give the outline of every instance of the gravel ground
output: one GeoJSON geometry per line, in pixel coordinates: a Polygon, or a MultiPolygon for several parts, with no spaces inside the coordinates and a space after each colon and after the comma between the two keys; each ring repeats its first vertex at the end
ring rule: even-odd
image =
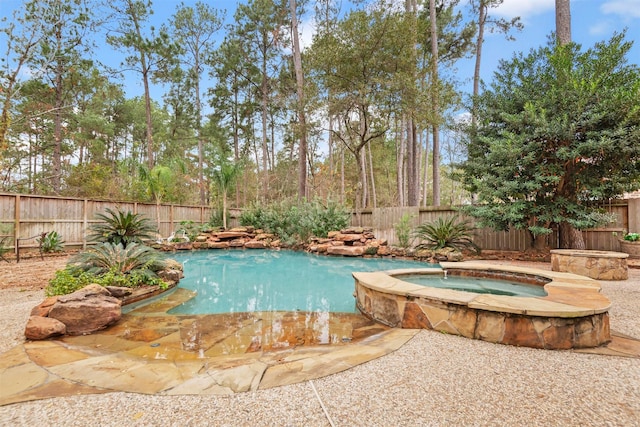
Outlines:
{"type": "MultiPolygon", "coordinates": [[[[228,396],[154,396],[126,393],[116,393],[49,399],[0,407],[0,425],[115,426],[433,426],[640,426],[640,359],[635,359],[578,353],[570,351],[549,351],[498,345],[424,330],[396,352],[335,375],[295,385],[228,396]]],[[[0,322],[4,326],[0,338],[0,353],[22,341],[22,334],[29,310],[43,299],[43,292],[38,285],[21,286],[0,280],[0,322]]],[[[612,300],[611,325],[613,330],[640,338],[640,269],[630,270],[630,279],[624,282],[602,282],[603,292],[612,300]]],[[[548,264],[519,263],[549,269],[548,264]]],[[[0,277],[5,278],[6,266],[0,266],[0,277]]],[[[35,262],[28,271],[42,271],[35,262]]]]}

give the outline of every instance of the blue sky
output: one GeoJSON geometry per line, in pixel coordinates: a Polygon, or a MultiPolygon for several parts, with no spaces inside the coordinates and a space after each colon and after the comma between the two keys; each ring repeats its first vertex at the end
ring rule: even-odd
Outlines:
{"type": "MultiPolygon", "coordinates": [[[[502,34],[487,34],[483,48],[482,69],[482,77],[486,82],[490,81],[500,59],[510,59],[515,52],[527,52],[531,49],[546,44],[548,35],[555,30],[554,0],[505,0],[500,7],[491,11],[491,15],[508,18],[520,16],[524,26],[523,31],[511,33],[517,40],[508,42],[502,34]]],[[[598,41],[608,40],[613,34],[627,28],[627,40],[634,40],[634,47],[628,58],[631,63],[640,64],[640,0],[572,0],[571,4],[573,40],[585,48],[593,46],[598,41]]],[[[153,5],[154,12],[153,21],[156,26],[168,20],[182,1],[187,5],[193,5],[197,0],[154,0],[153,5]]],[[[470,92],[470,82],[473,72],[473,59],[458,64],[458,77],[462,82],[464,91],[470,92]]],[[[238,1],[230,0],[210,0],[209,4],[215,9],[227,9],[227,21],[231,20],[238,1]]],[[[144,92],[137,76],[131,75],[125,84],[128,96],[139,96],[144,92]]],[[[0,16],[8,16],[24,2],[20,0],[0,0],[0,16]]],[[[313,22],[308,18],[303,17],[300,22],[304,40],[311,40],[313,32],[313,22]]],[[[342,4],[347,5],[349,1],[343,0],[342,4]]],[[[460,4],[465,4],[467,0],[461,0],[460,4]]],[[[113,52],[114,57],[120,54],[113,52]]],[[[394,0],[400,2],[404,0],[394,0]]]]}
{"type": "MultiPolygon", "coordinates": [[[[517,40],[508,42],[502,34],[487,34],[483,48],[482,69],[482,76],[485,81],[490,79],[500,59],[509,59],[517,52],[527,52],[531,49],[546,44],[548,35],[555,31],[555,0],[505,0],[499,8],[491,10],[491,15],[509,19],[519,15],[524,26],[523,31],[511,33],[517,40]]],[[[640,0],[571,0],[572,30],[573,40],[586,48],[591,47],[597,42],[609,39],[613,34],[627,28],[627,40],[634,40],[634,46],[629,58],[630,62],[640,64],[640,0]]],[[[156,19],[164,19],[171,15],[181,0],[156,0],[154,4],[156,19]]],[[[227,19],[231,18],[238,2],[231,0],[213,0],[209,4],[218,9],[227,9],[227,19]]],[[[473,73],[473,59],[458,64],[460,77],[469,80],[473,73]]],[[[308,18],[302,18],[301,23],[303,39],[311,41],[314,23],[308,18]]],[[[186,5],[195,3],[195,0],[183,0],[186,5]]],[[[342,0],[343,8],[349,2],[342,0]]],[[[465,4],[467,0],[460,0],[460,4],[465,4]]],[[[401,2],[405,0],[395,0],[401,2]]]]}

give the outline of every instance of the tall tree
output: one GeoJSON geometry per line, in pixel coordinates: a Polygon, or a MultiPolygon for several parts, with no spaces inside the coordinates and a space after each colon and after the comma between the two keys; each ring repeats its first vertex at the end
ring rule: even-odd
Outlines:
{"type": "Polygon", "coordinates": [[[479,205],[471,208],[471,214],[481,219],[482,224],[503,230],[512,227],[529,230],[535,247],[541,248],[548,244],[546,237],[555,229],[559,230],[559,240],[561,248],[580,248],[584,243],[580,234],[565,231],[564,223],[571,229],[582,230],[603,224],[606,219],[598,211],[599,204],[640,187],[640,67],[627,64],[631,43],[624,40],[624,34],[618,34],[611,39],[583,52],[577,44],[559,45],[557,39],[525,56],[521,54],[500,64],[490,89],[479,95],[477,133],[471,135],[468,161],[464,164],[465,184],[467,189],[479,195],[479,205]]]}
{"type": "Polygon", "coordinates": [[[3,152],[8,149],[7,133],[11,122],[11,105],[19,90],[18,77],[27,63],[33,56],[40,41],[44,36],[43,25],[35,19],[39,13],[34,13],[37,9],[37,0],[32,0],[24,5],[21,9],[14,12],[11,20],[4,16],[1,20],[0,33],[4,33],[7,45],[5,55],[0,61],[2,65],[0,72],[0,85],[2,89],[2,109],[0,115],[0,163],[3,159],[3,152]]]}
{"type": "Polygon", "coordinates": [[[198,178],[200,203],[204,205],[206,200],[206,186],[204,180],[204,140],[202,134],[202,116],[201,83],[206,57],[211,54],[214,48],[214,36],[221,27],[223,14],[205,3],[197,2],[194,7],[186,6],[182,3],[170,22],[179,44],[184,49],[183,62],[188,68],[188,81],[193,88],[195,96],[195,107],[196,135],[198,142],[198,178]]]}
{"type": "Polygon", "coordinates": [[[358,182],[355,187],[355,204],[357,210],[368,204],[366,183],[367,183],[365,158],[363,150],[369,143],[382,137],[389,127],[388,117],[389,111],[395,108],[395,103],[400,97],[408,68],[407,60],[410,56],[407,44],[398,40],[406,40],[407,32],[400,14],[379,9],[369,11],[354,10],[329,33],[324,33],[317,37],[309,57],[314,63],[314,71],[321,80],[325,95],[330,93],[329,104],[329,115],[339,117],[342,129],[333,131],[334,136],[343,143],[345,148],[352,153],[356,168],[358,182]]]}
{"type": "MultiPolygon", "coordinates": [[[[472,11],[477,14],[477,35],[475,51],[475,61],[473,81],[473,89],[472,96],[475,98],[479,93],[480,73],[481,67],[482,49],[484,42],[485,29],[492,33],[497,31],[505,34],[510,41],[514,38],[508,34],[511,29],[521,30],[524,26],[520,21],[520,17],[515,17],[510,20],[502,18],[494,18],[489,15],[489,10],[500,6],[505,0],[470,0],[472,11]]],[[[475,124],[475,108],[472,107],[471,118],[473,124],[475,124]]]]}
{"type": "Polygon", "coordinates": [[[83,0],[66,1],[62,0],[44,0],[27,4],[31,9],[29,19],[35,21],[45,29],[36,53],[32,58],[31,66],[41,72],[43,77],[53,89],[55,96],[52,114],[52,119],[54,124],[53,147],[51,161],[51,186],[54,193],[59,193],[61,189],[63,138],[64,115],[72,111],[71,98],[71,86],[65,78],[84,62],[81,51],[90,29],[89,25],[90,15],[89,5],[83,0]]]}
{"type": "Polygon", "coordinates": [[[291,17],[291,27],[293,46],[293,59],[296,78],[296,84],[297,100],[296,107],[298,118],[299,155],[298,168],[298,198],[302,199],[306,197],[307,193],[307,130],[305,109],[304,76],[302,65],[302,59],[299,39],[299,35],[297,13],[297,4],[296,0],[289,0],[289,4],[291,17]]]}
{"type": "Polygon", "coordinates": [[[439,206],[441,197],[440,188],[440,173],[439,122],[440,120],[439,101],[437,88],[439,84],[438,71],[438,30],[436,4],[436,0],[429,0],[430,35],[431,45],[431,58],[432,112],[432,129],[431,127],[433,141],[432,154],[433,164],[432,168],[433,178],[433,206],[439,206]]]}
{"type": "Polygon", "coordinates": [[[152,13],[151,0],[121,0],[111,3],[118,24],[116,28],[111,29],[107,37],[107,42],[115,47],[131,52],[125,59],[124,65],[140,73],[143,82],[146,117],[146,148],[147,166],[150,171],[154,165],[154,149],[152,111],[150,88],[151,80],[155,73],[166,72],[175,62],[175,54],[178,50],[177,46],[170,39],[166,31],[161,29],[157,35],[154,29],[150,28],[150,36],[146,35],[145,27],[152,13]]]}
{"type": "MultiPolygon", "coordinates": [[[[280,61],[282,57],[281,47],[288,43],[285,30],[286,14],[286,0],[250,0],[245,4],[239,4],[235,15],[236,25],[234,32],[240,43],[245,65],[254,69],[245,75],[258,77],[258,81],[252,81],[252,85],[256,87],[260,104],[262,167],[262,197],[267,197],[269,186],[269,169],[273,162],[273,154],[269,142],[269,116],[273,101],[272,97],[273,79],[278,68],[273,66],[275,61],[280,61]]],[[[275,144],[272,138],[270,144],[275,144]]]]}

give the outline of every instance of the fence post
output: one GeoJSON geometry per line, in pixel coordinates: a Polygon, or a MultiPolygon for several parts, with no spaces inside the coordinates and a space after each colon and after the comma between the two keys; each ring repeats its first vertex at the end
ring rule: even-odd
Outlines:
{"type": "Polygon", "coordinates": [[[627,198],[628,204],[628,232],[633,232],[640,233],[640,198],[627,198]]]}
{"type": "Polygon", "coordinates": [[[20,230],[20,196],[19,194],[15,196],[14,215],[14,251],[18,258],[18,250],[20,230]]]}

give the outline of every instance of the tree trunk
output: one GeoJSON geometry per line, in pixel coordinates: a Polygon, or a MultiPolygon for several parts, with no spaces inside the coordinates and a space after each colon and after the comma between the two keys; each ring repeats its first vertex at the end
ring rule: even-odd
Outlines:
{"type": "Polygon", "coordinates": [[[368,184],[366,160],[366,144],[358,153],[357,162],[359,165],[359,171],[360,183],[358,187],[361,189],[362,200],[361,201],[361,207],[364,209],[369,205],[368,184]]]}
{"type": "Polygon", "coordinates": [[[487,11],[487,5],[481,0],[479,6],[478,31],[478,35],[476,43],[476,56],[473,81],[473,93],[472,108],[471,121],[472,129],[475,129],[476,121],[476,115],[477,113],[475,104],[476,104],[475,98],[479,95],[479,86],[481,63],[482,47],[484,39],[484,29],[487,11]]]}
{"type": "Polygon", "coordinates": [[[438,123],[439,119],[438,86],[438,39],[435,0],[430,0],[429,5],[429,14],[431,23],[430,32],[431,39],[432,67],[431,73],[432,77],[432,109],[434,122],[432,127],[433,137],[433,206],[440,206],[440,189],[439,166],[440,157],[439,138],[439,128],[438,123]]]}
{"type": "Polygon", "coordinates": [[[407,206],[418,206],[419,202],[419,183],[418,150],[416,132],[416,127],[411,117],[407,121],[406,131],[407,133],[407,192],[408,193],[407,202],[407,206]]]}
{"type": "MultiPolygon", "coordinates": [[[[52,161],[52,188],[57,195],[60,191],[61,183],[61,158],[62,136],[62,120],[63,100],[62,75],[64,71],[63,68],[62,59],[58,58],[56,62],[55,83],[55,99],[54,122],[54,141],[52,161]]],[[[55,35],[58,49],[63,42],[61,28],[62,24],[60,21],[56,26],[56,30],[55,35]]]]}
{"type": "Polygon", "coordinates": [[[565,221],[564,221],[559,224],[559,244],[561,249],[587,249],[584,241],[583,235],[581,231],[574,228],[572,225],[565,221]]]}
{"type": "Polygon", "coordinates": [[[262,162],[263,176],[262,180],[263,190],[263,197],[267,196],[269,187],[268,164],[269,151],[267,137],[267,132],[268,128],[267,124],[268,108],[268,90],[266,70],[266,58],[263,62],[262,72],[263,72],[261,89],[262,99],[261,101],[262,105],[262,162]]]}
{"type": "Polygon", "coordinates": [[[556,35],[559,45],[564,45],[569,43],[572,41],[571,32],[571,23],[570,0],[555,0],[556,35]]]}
{"type": "Polygon", "coordinates": [[[204,144],[202,136],[202,124],[200,89],[200,78],[199,69],[200,67],[197,55],[195,59],[194,69],[196,74],[195,89],[195,93],[196,97],[195,101],[196,107],[196,129],[198,144],[198,178],[199,188],[200,204],[205,205],[206,200],[205,196],[204,173],[204,144]]]}
{"type": "Polygon", "coordinates": [[[371,187],[372,203],[372,207],[375,208],[377,207],[377,198],[375,182],[374,176],[373,159],[371,146],[369,143],[368,148],[368,152],[370,173],[371,187]]]}
{"type": "Polygon", "coordinates": [[[299,124],[300,141],[299,146],[299,158],[298,164],[299,168],[298,187],[298,199],[300,200],[306,197],[307,188],[307,150],[306,123],[304,95],[304,82],[298,32],[298,25],[296,13],[296,0],[289,0],[292,23],[293,49],[293,56],[297,88],[297,108],[299,124]]]}
{"type": "MultiPolygon", "coordinates": [[[[397,181],[398,206],[405,206],[404,188],[405,188],[404,182],[405,170],[404,166],[405,164],[405,150],[406,146],[403,140],[403,134],[402,130],[397,131],[398,127],[396,122],[396,146],[397,166],[396,170],[397,176],[396,183],[397,181]]],[[[402,123],[399,128],[402,129],[402,123]]]]}

